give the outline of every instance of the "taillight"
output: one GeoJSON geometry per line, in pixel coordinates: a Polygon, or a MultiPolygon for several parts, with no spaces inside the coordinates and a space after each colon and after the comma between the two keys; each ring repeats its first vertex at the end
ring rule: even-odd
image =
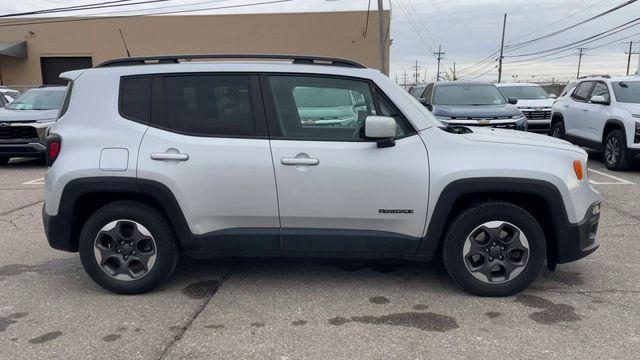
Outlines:
{"type": "Polygon", "coordinates": [[[47,157],[47,165],[50,166],[54,163],[58,156],[61,150],[61,139],[59,135],[55,134],[51,134],[46,137],[47,157]]]}

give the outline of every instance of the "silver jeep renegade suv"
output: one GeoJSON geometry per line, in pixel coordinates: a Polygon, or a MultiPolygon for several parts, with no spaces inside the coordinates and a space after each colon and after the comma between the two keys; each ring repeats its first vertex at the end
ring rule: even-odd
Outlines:
{"type": "Polygon", "coordinates": [[[43,218],[49,243],[56,249],[79,253],[84,268],[98,284],[114,292],[129,294],[150,291],[171,274],[180,252],[196,257],[254,256],[303,256],[373,258],[400,258],[427,262],[440,255],[451,277],[467,292],[487,296],[504,296],[519,292],[535,280],[546,262],[549,267],[583,258],[599,246],[595,238],[600,209],[600,197],[587,180],[587,153],[565,141],[534,134],[497,129],[447,126],[439,122],[416,100],[380,73],[348,60],[302,56],[264,55],[190,55],[111,60],[93,69],[62,73],[71,85],[62,110],[47,139],[49,165],[43,218]],[[351,104],[354,121],[341,121],[345,104],[351,104]],[[320,98],[317,107],[308,112],[309,93],[320,98]],[[211,58],[213,62],[180,60],[211,58]]]}

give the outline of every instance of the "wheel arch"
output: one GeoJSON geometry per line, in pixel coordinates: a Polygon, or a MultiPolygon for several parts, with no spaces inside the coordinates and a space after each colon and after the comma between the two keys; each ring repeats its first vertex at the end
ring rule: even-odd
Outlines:
{"type": "Polygon", "coordinates": [[[157,182],[126,177],[93,177],[73,180],[66,185],[62,193],[59,210],[53,227],[50,220],[47,233],[50,244],[57,249],[74,252],[78,252],[78,242],[80,233],[85,222],[96,210],[110,203],[122,200],[131,200],[143,202],[161,211],[171,224],[182,247],[190,238],[190,231],[185,217],[175,197],[167,187],[157,182]]]}
{"type": "Polygon", "coordinates": [[[421,256],[430,257],[440,254],[446,230],[458,213],[474,204],[487,201],[502,201],[512,203],[525,209],[539,222],[544,232],[547,245],[547,255],[550,265],[555,263],[557,256],[557,240],[563,236],[563,230],[569,222],[565,206],[561,194],[555,185],[547,181],[523,178],[469,178],[455,181],[445,187],[437,201],[427,229],[426,235],[422,240],[419,252],[421,256]]]}
{"type": "Polygon", "coordinates": [[[622,130],[625,138],[626,140],[626,131],[624,123],[621,120],[617,119],[608,119],[606,122],[601,135],[601,143],[604,144],[607,135],[610,131],[617,130],[622,130]]]}
{"type": "Polygon", "coordinates": [[[553,112],[552,115],[551,122],[550,126],[553,126],[554,123],[559,122],[563,122],[564,120],[562,113],[558,112],[553,112]]]}

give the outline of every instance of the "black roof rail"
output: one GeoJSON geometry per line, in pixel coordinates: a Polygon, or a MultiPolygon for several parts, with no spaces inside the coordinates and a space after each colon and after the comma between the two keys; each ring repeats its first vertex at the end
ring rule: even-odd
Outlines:
{"type": "Polygon", "coordinates": [[[346,67],[361,68],[366,68],[365,66],[357,62],[350,60],[338,58],[318,56],[300,55],[264,54],[188,54],[184,55],[148,56],[115,59],[106,61],[96,66],[96,68],[137,65],[173,63],[179,63],[179,60],[210,59],[259,59],[282,60],[290,60],[295,64],[314,64],[346,67]]]}
{"type": "Polygon", "coordinates": [[[610,75],[604,74],[591,74],[593,75],[588,75],[579,77],[578,79],[593,78],[605,78],[610,79],[611,77],[610,75]]]}

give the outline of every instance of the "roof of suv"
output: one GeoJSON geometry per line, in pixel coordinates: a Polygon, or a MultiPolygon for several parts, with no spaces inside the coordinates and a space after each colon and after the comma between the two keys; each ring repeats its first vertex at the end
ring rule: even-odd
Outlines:
{"type": "Polygon", "coordinates": [[[463,85],[461,86],[468,85],[493,85],[492,83],[483,81],[439,81],[441,82],[434,83],[434,85],[441,86],[454,86],[463,85]]]}
{"type": "Polygon", "coordinates": [[[521,87],[525,86],[532,87],[539,87],[540,85],[532,83],[516,82],[507,83],[509,82],[505,83],[496,83],[494,84],[498,87],[514,87],[516,86],[521,87]]]}

